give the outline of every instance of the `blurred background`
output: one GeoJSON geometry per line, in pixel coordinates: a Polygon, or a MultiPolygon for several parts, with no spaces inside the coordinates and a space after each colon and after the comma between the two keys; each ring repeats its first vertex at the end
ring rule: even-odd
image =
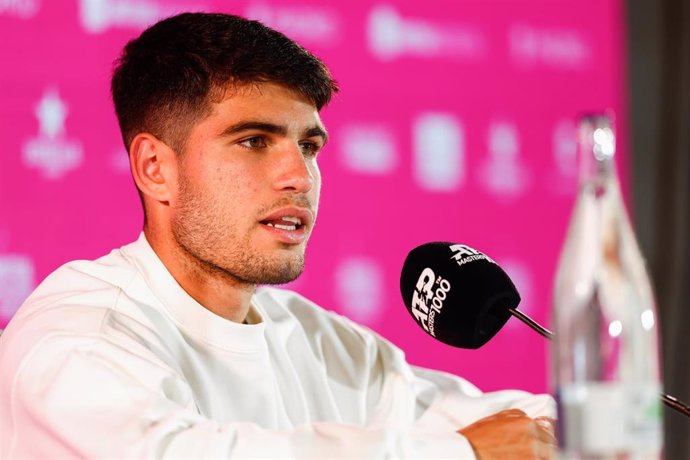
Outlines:
{"type": "MultiPolygon", "coordinates": [[[[593,0],[353,1],[87,0],[0,0],[0,327],[4,326],[29,292],[51,271],[71,259],[93,259],[135,239],[142,226],[142,215],[109,97],[109,74],[122,46],[155,20],[182,11],[223,11],[257,19],[283,32],[320,56],[330,67],[343,90],[322,113],[332,139],[320,158],[324,182],[318,226],[310,244],[305,274],[289,286],[322,305],[373,328],[404,350],[412,363],[449,371],[467,378],[484,390],[519,388],[536,392],[549,391],[546,343],[540,336],[513,320],[488,344],[478,351],[452,349],[435,341],[416,326],[400,300],[398,278],[407,251],[426,241],[445,240],[466,244],[485,252],[505,268],[522,294],[521,309],[543,324],[548,324],[554,274],[576,191],[575,122],[582,112],[610,110],[616,115],[617,160],[626,202],[653,278],[661,320],[666,392],[690,401],[690,368],[687,364],[690,284],[690,13],[687,0],[593,0]]],[[[690,420],[666,413],[667,458],[690,458],[690,420]]]]}

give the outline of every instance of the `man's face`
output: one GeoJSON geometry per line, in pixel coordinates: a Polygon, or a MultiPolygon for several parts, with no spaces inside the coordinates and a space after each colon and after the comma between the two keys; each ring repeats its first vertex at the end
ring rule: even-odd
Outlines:
{"type": "Polygon", "coordinates": [[[171,203],[173,235],[176,243],[198,268],[251,284],[278,284],[293,280],[303,271],[305,247],[315,221],[320,189],[320,175],[315,156],[325,143],[326,133],[315,107],[296,93],[276,84],[262,83],[230,90],[222,101],[213,105],[212,114],[192,127],[184,152],[179,156],[178,191],[175,202],[171,203]]]}

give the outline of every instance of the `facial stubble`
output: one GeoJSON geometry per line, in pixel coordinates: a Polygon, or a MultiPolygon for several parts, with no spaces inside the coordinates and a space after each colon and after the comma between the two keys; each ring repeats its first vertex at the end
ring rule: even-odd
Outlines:
{"type": "MultiPolygon", "coordinates": [[[[295,280],[304,270],[304,244],[297,246],[277,242],[275,248],[267,249],[258,248],[251,240],[252,234],[262,230],[257,227],[261,224],[256,220],[245,232],[246,224],[239,219],[251,219],[251,216],[234,216],[230,211],[236,203],[223,202],[208,192],[208,189],[198,188],[188,180],[187,176],[181,175],[178,204],[172,223],[172,232],[178,246],[182,251],[191,271],[199,276],[212,276],[225,278],[230,282],[250,285],[267,284],[282,284],[295,280]]],[[[270,208],[281,207],[283,202],[273,203],[270,208]]],[[[263,215],[264,211],[259,209],[257,215],[263,215]]]]}

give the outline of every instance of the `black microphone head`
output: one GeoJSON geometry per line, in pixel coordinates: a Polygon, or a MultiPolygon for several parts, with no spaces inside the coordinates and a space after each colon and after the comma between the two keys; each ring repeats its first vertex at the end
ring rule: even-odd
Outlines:
{"type": "Polygon", "coordinates": [[[448,242],[432,242],[416,247],[408,254],[402,269],[400,287],[404,303],[413,318],[428,334],[445,343],[456,347],[475,349],[481,347],[499,331],[511,316],[508,310],[516,308],[520,301],[520,296],[508,275],[491,259],[482,253],[467,246],[448,242]]]}

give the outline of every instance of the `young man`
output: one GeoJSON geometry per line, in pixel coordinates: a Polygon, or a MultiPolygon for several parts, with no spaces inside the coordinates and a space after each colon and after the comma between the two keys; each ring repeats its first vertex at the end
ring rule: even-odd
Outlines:
{"type": "Polygon", "coordinates": [[[554,441],[548,419],[526,416],[554,416],[550,398],[512,391],[483,394],[461,378],[409,366],[399,350],[375,334],[288,291],[256,286],[289,282],[302,272],[305,247],[317,215],[320,186],[317,158],[328,137],[318,113],[338,88],[322,62],[281,34],[258,23],[226,14],[182,14],[157,23],[127,45],[113,74],[112,93],[132,172],[145,209],[144,229],[138,240],[97,260],[71,262],[50,275],[23,304],[0,340],[0,458],[51,457],[156,457],[433,458],[548,458],[554,441]]]}

